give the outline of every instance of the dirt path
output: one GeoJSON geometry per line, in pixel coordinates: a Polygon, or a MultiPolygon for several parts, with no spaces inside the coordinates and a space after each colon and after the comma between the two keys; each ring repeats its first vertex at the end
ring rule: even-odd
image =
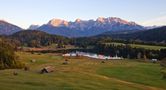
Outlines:
{"type": "Polygon", "coordinates": [[[115,78],[105,76],[101,75],[94,74],[86,73],[84,74],[86,74],[94,76],[108,80],[110,80],[122,83],[123,84],[125,84],[131,87],[141,88],[139,89],[142,90],[164,90],[164,89],[156,87],[145,85],[137,83],[131,82],[126,81],[115,78]]]}
{"type": "MultiPolygon", "coordinates": [[[[115,81],[118,81],[118,82],[125,83],[125,84],[128,84],[129,86],[137,87],[145,90],[165,90],[157,87],[149,86],[148,85],[138,84],[138,83],[128,82],[128,81],[121,80],[116,78],[109,78],[109,79],[115,80],[115,81]]],[[[105,76],[104,76],[105,77],[105,76]]],[[[108,78],[108,77],[107,78],[108,78]]]]}

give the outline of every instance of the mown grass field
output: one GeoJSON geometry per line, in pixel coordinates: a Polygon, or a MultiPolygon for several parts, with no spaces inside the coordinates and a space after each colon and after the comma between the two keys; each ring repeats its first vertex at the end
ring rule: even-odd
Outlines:
{"type": "Polygon", "coordinates": [[[162,74],[161,76],[160,70],[161,68],[159,64],[148,63],[140,62],[132,60],[117,60],[105,61],[107,62],[102,64],[100,60],[95,60],[87,58],[68,58],[70,64],[66,65],[62,65],[65,59],[59,55],[51,54],[34,54],[22,52],[18,52],[17,54],[19,55],[21,60],[28,66],[30,67],[30,71],[19,70],[17,69],[1,70],[0,73],[0,90],[166,90],[166,80],[162,79],[162,74]],[[53,66],[55,69],[55,71],[51,73],[45,74],[41,74],[39,73],[41,69],[46,66],[53,66]],[[13,72],[18,72],[18,75],[16,76],[13,75],[13,72]],[[29,62],[33,59],[37,60],[35,61],[37,62],[29,62]]]}
{"type": "MultiPolygon", "coordinates": [[[[166,49],[166,47],[164,46],[160,46],[148,45],[134,44],[127,44],[134,48],[143,48],[153,50],[166,49]]],[[[123,43],[120,43],[114,42],[112,43],[105,43],[108,44],[121,45],[123,45],[123,43]]]]}
{"type": "Polygon", "coordinates": [[[140,48],[150,49],[153,50],[166,49],[166,47],[162,46],[157,46],[147,45],[143,45],[133,44],[129,44],[133,47],[140,48]]]}

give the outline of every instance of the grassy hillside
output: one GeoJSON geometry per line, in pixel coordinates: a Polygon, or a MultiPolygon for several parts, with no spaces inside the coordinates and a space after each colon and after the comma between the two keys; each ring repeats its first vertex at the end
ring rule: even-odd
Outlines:
{"type": "Polygon", "coordinates": [[[146,63],[134,61],[125,60],[121,61],[108,61],[102,64],[100,60],[94,60],[86,58],[75,58],[77,59],[71,58],[69,60],[69,64],[67,65],[63,65],[61,64],[65,61],[63,57],[52,54],[39,54],[21,53],[17,53],[20,57],[21,61],[22,59],[26,65],[30,67],[30,71],[18,70],[11,69],[7,70],[1,70],[0,73],[0,86],[1,90],[159,90],[166,89],[165,82],[166,84],[166,80],[161,79],[160,67],[159,64],[146,63]],[[49,65],[55,67],[55,71],[53,73],[45,74],[39,74],[39,72],[44,66],[48,66],[49,65]],[[14,76],[13,73],[14,71],[19,73],[18,74],[17,76],[14,76]],[[29,61],[33,59],[37,61],[33,63],[29,61]]]}

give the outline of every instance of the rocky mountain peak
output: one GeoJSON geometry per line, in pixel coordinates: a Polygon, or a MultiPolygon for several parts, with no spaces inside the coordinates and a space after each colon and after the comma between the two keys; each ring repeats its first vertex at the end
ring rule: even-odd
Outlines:
{"type": "Polygon", "coordinates": [[[123,24],[129,24],[129,22],[120,18],[114,17],[109,17],[108,19],[110,23],[113,22],[123,24]]]}
{"type": "Polygon", "coordinates": [[[78,18],[75,20],[75,22],[80,23],[82,20],[78,18]]]}
{"type": "Polygon", "coordinates": [[[53,19],[49,21],[48,24],[54,26],[55,27],[64,26],[68,26],[69,23],[67,23],[69,22],[61,19],[53,19]]]}
{"type": "Polygon", "coordinates": [[[42,26],[37,29],[53,34],[61,35],[65,36],[76,37],[87,36],[91,36],[103,33],[104,32],[111,31],[115,31],[132,30],[140,30],[144,29],[144,27],[133,22],[127,21],[120,18],[114,17],[110,17],[106,18],[102,17],[99,17],[95,20],[85,20],[77,19],[74,21],[69,22],[64,20],[58,19],[53,19],[49,21],[49,23],[42,26]],[[52,26],[54,27],[50,27],[50,25],[52,26]]]}
{"type": "Polygon", "coordinates": [[[98,17],[96,21],[102,23],[106,22],[105,21],[105,18],[103,17],[98,17]]]}

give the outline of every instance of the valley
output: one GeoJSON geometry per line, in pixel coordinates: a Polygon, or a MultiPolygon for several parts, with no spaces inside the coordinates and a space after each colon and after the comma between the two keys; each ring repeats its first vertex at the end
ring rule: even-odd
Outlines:
{"type": "MultiPolygon", "coordinates": [[[[89,37],[84,37],[72,38],[56,35],[49,34],[45,32],[36,30],[23,30],[15,33],[11,35],[2,35],[0,38],[0,70],[0,86],[1,90],[21,90],[25,89],[30,90],[102,90],[162,90],[166,89],[165,83],[166,83],[165,77],[166,73],[165,74],[166,69],[165,67],[166,63],[164,62],[166,57],[166,47],[164,42],[165,38],[161,38],[163,42],[158,41],[151,42],[144,40],[132,40],[116,38],[108,35],[100,35],[89,37]],[[63,56],[66,54],[71,54],[67,56],[63,56]],[[83,54],[76,53],[78,52],[83,54]]],[[[165,29],[165,26],[160,29],[165,29]]]]}
{"type": "Polygon", "coordinates": [[[73,90],[102,90],[100,89],[109,90],[118,90],[153,90],[164,90],[166,89],[165,85],[166,81],[162,79],[162,76],[159,70],[161,69],[159,63],[141,62],[138,61],[140,60],[127,60],[129,59],[121,60],[111,60],[104,62],[106,63],[101,63],[101,60],[97,60],[84,57],[71,58],[62,57],[61,55],[57,55],[53,53],[46,53],[44,54],[40,53],[36,53],[19,52],[15,53],[20,57],[20,60],[24,62],[29,68],[28,72],[23,70],[24,69],[15,69],[1,70],[0,73],[0,81],[1,79],[0,86],[1,90],[21,90],[25,89],[32,90],[73,90]],[[40,74],[40,70],[46,66],[50,66],[54,67],[54,72],[50,73],[40,74]],[[68,59],[68,63],[69,64],[65,65],[61,64],[66,60],[64,59],[68,59]],[[18,73],[18,75],[13,75],[13,71],[18,73]],[[31,62],[31,60],[35,60],[35,62],[31,62]]]}
{"type": "Polygon", "coordinates": [[[1,0],[0,3],[0,78],[0,90],[166,90],[166,4],[166,0],[1,0]]]}

